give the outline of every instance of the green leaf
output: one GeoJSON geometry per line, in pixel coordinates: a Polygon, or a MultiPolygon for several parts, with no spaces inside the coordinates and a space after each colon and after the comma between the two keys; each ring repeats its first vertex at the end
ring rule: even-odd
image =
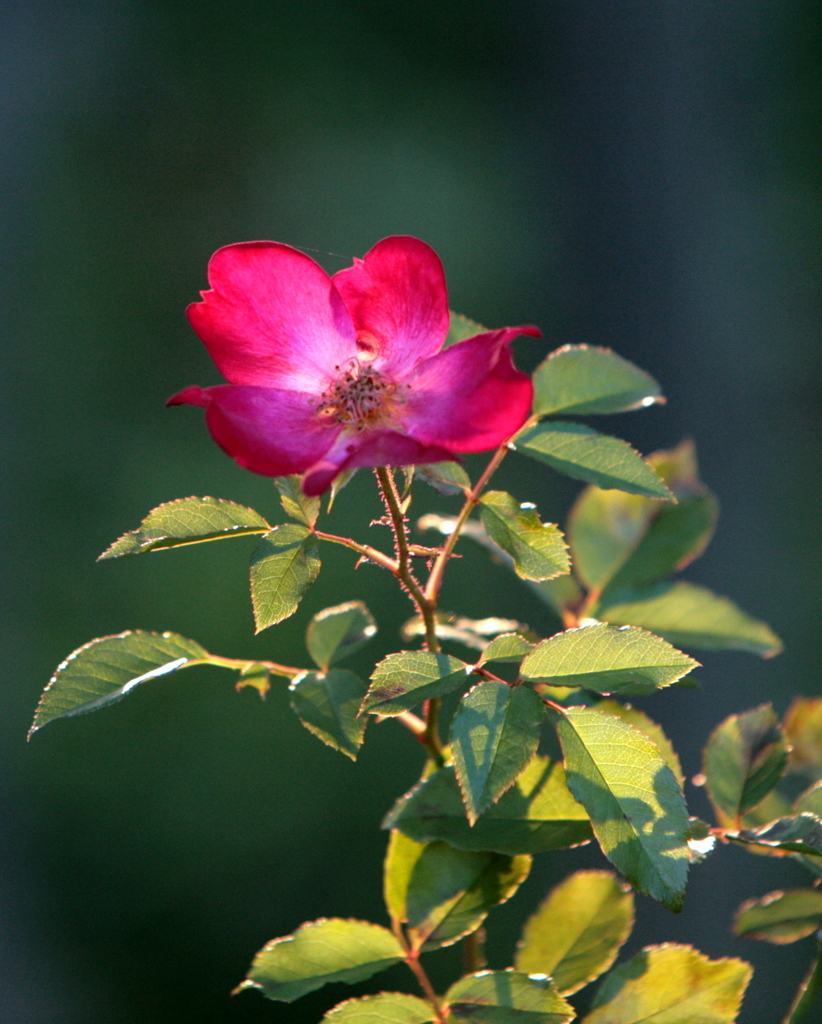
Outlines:
{"type": "Polygon", "coordinates": [[[625,591],[608,596],[596,609],[597,616],[615,625],[635,625],[646,629],[679,646],[687,648],[709,650],[739,650],[769,658],[782,650],[782,643],[767,624],[748,615],[727,598],[719,596],[706,588],[687,582],[664,583],[638,591],[625,591]]]}
{"type": "Polygon", "coordinates": [[[553,609],[557,615],[561,619],[566,608],[579,606],[583,598],[583,593],[572,575],[569,574],[531,585],[531,589],[541,601],[553,609]]]}
{"type": "Polygon", "coordinates": [[[357,468],[344,470],[335,477],[330,486],[327,510],[330,513],[340,492],[344,489],[356,474],[358,470],[357,468]]]}
{"type": "Polygon", "coordinates": [[[325,673],[305,672],[296,677],[290,685],[292,708],[306,728],[328,745],[355,760],[363,741],[366,719],[357,717],[367,686],[360,678],[347,670],[332,669],[325,673]]]}
{"type": "Polygon", "coordinates": [[[817,782],[810,787],[797,798],[793,806],[794,813],[799,814],[805,812],[811,813],[822,819],[822,782],[817,782]]]}
{"type": "Polygon", "coordinates": [[[594,833],[604,853],[637,890],[653,897],[675,911],[681,909],[688,868],[688,841],[690,830],[685,802],[679,783],[653,743],[644,735],[620,719],[595,709],[573,707],[565,710],[559,720],[558,731],[564,754],[568,787],[590,816],[594,833]]]}
{"type": "Polygon", "coordinates": [[[251,565],[251,592],[257,633],[285,619],[295,612],[307,588],[313,583],[320,571],[319,547],[316,536],[306,527],[295,523],[278,526],[262,537],[253,555],[251,565]]]}
{"type": "Polygon", "coordinates": [[[555,351],[538,367],[533,376],[535,395],[533,412],[537,415],[544,416],[559,413],[581,415],[618,413],[665,402],[658,383],[647,373],[608,349],[583,345],[575,346],[568,345],[555,351]]]}
{"type": "Polygon", "coordinates": [[[402,993],[383,992],[373,995],[350,999],[338,1004],[321,1019],[328,1024],[425,1024],[434,1020],[434,1009],[427,1003],[413,996],[402,993]]]}
{"type": "Polygon", "coordinates": [[[708,794],[720,824],[724,826],[738,825],[742,815],[755,806],[777,785],[787,766],[788,754],[776,714],[769,703],[747,712],[729,716],[713,731],[705,748],[703,766],[708,794]]]}
{"type": "Polygon", "coordinates": [[[123,535],[99,556],[99,560],[114,558],[167,548],[244,535],[265,533],[272,527],[254,510],[230,501],[208,497],[190,497],[162,504],[150,512],[142,521],[139,528],[123,535]]]}
{"type": "Polygon", "coordinates": [[[535,754],[545,713],[542,701],[534,691],[524,686],[511,687],[501,682],[483,681],[471,689],[460,702],[451,724],[451,746],[457,778],[471,824],[507,790],[535,754]]]}
{"type": "Polygon", "coordinates": [[[93,711],[117,701],[140,683],[175,671],[193,663],[207,661],[211,656],[200,644],[170,632],[160,634],[141,631],[129,631],[116,635],[95,639],[74,651],[57,669],[41,697],[29,736],[52,720],[93,711]]]}
{"type": "Polygon", "coordinates": [[[479,664],[484,664],[488,662],[519,662],[534,649],[534,645],[528,641],[520,633],[505,633],[493,639],[484,649],[479,664]]]}
{"type": "Polygon", "coordinates": [[[784,719],[784,728],[787,741],[791,749],[789,761],[792,770],[806,774],[817,779],[822,778],[822,697],[809,698],[799,697],[792,702],[784,719]]]}
{"type": "Polygon", "coordinates": [[[384,716],[397,715],[416,706],[424,700],[441,696],[463,685],[473,670],[471,666],[452,656],[421,651],[408,651],[390,655],[378,664],[371,678],[371,685],[361,710],[384,716]]]}
{"type": "Polygon", "coordinates": [[[773,892],[757,899],[748,900],[739,907],[735,915],[733,929],[736,936],[763,940],[776,944],[788,944],[808,936],[822,927],[822,893],[817,889],[795,889],[773,892]]]}
{"type": "Polygon", "coordinates": [[[567,548],[561,531],[554,524],[543,524],[532,505],[521,505],[510,495],[504,492],[491,491],[482,496],[480,514],[483,525],[491,538],[513,558],[516,574],[523,578],[537,581],[549,579],[570,572],[570,565],[567,548]]]}
{"type": "Polygon", "coordinates": [[[460,463],[448,461],[433,464],[419,465],[415,467],[416,476],[445,496],[450,496],[470,491],[471,487],[470,478],[460,463]]]}
{"type": "Polygon", "coordinates": [[[547,464],[559,472],[606,489],[616,489],[642,495],[670,500],[673,496],[657,474],[630,445],[620,439],[601,434],[589,427],[571,422],[552,421],[527,428],[515,436],[513,443],[515,449],[547,464]]]}
{"type": "Polygon", "coordinates": [[[531,858],[527,856],[510,857],[494,853],[459,851],[442,842],[420,844],[395,831],[390,840],[385,869],[386,902],[393,921],[405,923],[413,950],[424,951],[450,945],[478,928],[491,909],[510,898],[530,872],[531,858]]]}
{"type": "Polygon", "coordinates": [[[746,988],[752,975],[752,967],[743,961],[730,958],[713,961],[690,946],[666,944],[647,947],[629,961],[610,972],[596,995],[591,1013],[584,1019],[583,1024],[660,1024],[730,1024],[736,1020],[746,988]]]}
{"type": "Polygon", "coordinates": [[[568,529],[576,574],[590,587],[595,589],[635,587],[651,583],[683,568],[701,554],[712,536],[718,512],[716,500],[700,480],[692,443],[685,442],[673,450],[654,452],[647,460],[678,500],[679,504],[661,503],[653,499],[590,487],[581,493],[570,513],[568,529]]]}
{"type": "Polygon", "coordinates": [[[446,349],[452,345],[477,335],[488,331],[488,329],[480,324],[464,316],[453,311],[449,311],[450,315],[450,320],[449,329],[445,340],[441,349],[446,349]]]}
{"type": "Polygon", "coordinates": [[[521,672],[524,679],[556,686],[581,687],[603,694],[616,692],[633,695],[642,695],[672,684],[690,672],[699,663],[652,634],[634,627],[617,627],[603,622],[562,632],[541,643],[522,661],[521,672]]]}
{"type": "Polygon", "coordinates": [[[648,737],[654,744],[665,761],[671,769],[681,787],[684,787],[685,777],[678,757],[670,741],[660,726],[644,713],[629,704],[623,704],[615,700],[608,699],[597,702],[596,707],[600,710],[618,717],[648,737]]]}
{"type": "Polygon", "coordinates": [[[274,483],[281,496],[281,505],[288,516],[310,529],[313,529],[321,509],[321,502],[319,497],[309,497],[302,491],[302,478],[298,475],[276,477],[274,483]]]}
{"type": "Polygon", "coordinates": [[[577,871],[555,887],[527,922],[515,958],[515,968],[528,974],[550,975],[561,995],[573,994],[609,969],[632,929],[634,922],[634,898],[629,888],[608,871],[577,871]]]}
{"type": "Polygon", "coordinates": [[[822,857],[822,821],[811,813],[805,812],[798,815],[782,818],[755,829],[747,829],[725,832],[726,838],[744,845],[763,847],[760,852],[785,851],[804,854],[814,857],[822,857]]]}
{"type": "Polygon", "coordinates": [[[327,671],[329,667],[357,650],[377,633],[376,622],[364,603],[360,601],[352,601],[325,609],[314,615],[310,621],[306,633],[306,644],[310,655],[321,670],[327,671]]]}
{"type": "Polygon", "coordinates": [[[501,971],[485,971],[463,977],[448,990],[445,997],[451,1017],[461,1024],[568,1024],[575,1015],[573,1008],[559,994],[549,978],[533,977],[511,970],[501,971]]]}
{"type": "Polygon", "coordinates": [[[366,979],[403,959],[405,954],[397,938],[385,928],[366,922],[348,919],[321,919],[301,925],[292,935],[272,940],[255,957],[246,979],[238,987],[237,991],[249,988],[259,988],[267,998],[290,1002],[330,982],[355,983],[366,979]]]}
{"type": "Polygon", "coordinates": [[[398,801],[383,823],[383,828],[396,828],[419,842],[443,840],[458,849],[514,854],[535,853],[587,843],[592,837],[590,822],[584,809],[572,796],[567,786],[563,766],[537,754],[520,774],[510,789],[471,826],[468,821],[453,766],[442,768],[424,780],[398,801]]]}

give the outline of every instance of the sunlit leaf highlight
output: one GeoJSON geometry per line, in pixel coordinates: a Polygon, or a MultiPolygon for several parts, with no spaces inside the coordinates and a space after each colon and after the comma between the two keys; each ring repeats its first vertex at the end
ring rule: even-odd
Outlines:
{"type": "Polygon", "coordinates": [[[154,509],[145,517],[138,528],[123,535],[99,556],[99,561],[157,550],[252,534],[261,534],[271,529],[267,521],[254,510],[230,501],[208,497],[190,497],[169,502],[154,509]]]}
{"type": "Polygon", "coordinates": [[[549,355],[533,374],[535,394],[534,413],[541,416],[561,414],[586,415],[623,412],[664,402],[659,385],[649,374],[608,349],[583,345],[570,345],[559,349],[549,355]]]}
{"type": "Polygon", "coordinates": [[[480,503],[480,512],[482,523],[490,537],[513,558],[516,574],[523,578],[537,581],[549,579],[569,572],[570,566],[567,548],[562,533],[556,525],[542,523],[534,507],[520,504],[508,493],[492,490],[483,496],[480,503]]]}
{"type": "Polygon", "coordinates": [[[687,811],[681,788],[674,775],[650,739],[620,719],[596,709],[572,707],[565,710],[559,718],[558,731],[564,754],[567,785],[589,814],[594,832],[604,853],[637,890],[653,897],[675,911],[681,909],[689,864],[687,843],[690,833],[687,811]]]}
{"type": "Polygon", "coordinates": [[[617,693],[628,695],[642,695],[672,684],[689,673],[698,663],[660,638],[640,628],[598,623],[562,632],[539,644],[524,660],[521,667],[522,677],[533,682],[541,682],[553,686],[582,687],[602,694],[617,693]]]}
{"type": "Polygon", "coordinates": [[[261,538],[252,557],[250,574],[252,601],[257,632],[283,620],[295,612],[307,589],[320,572],[319,546],[316,536],[305,526],[295,523],[287,523],[275,528],[261,538]]]}
{"type": "Polygon", "coordinates": [[[138,685],[196,663],[207,661],[211,656],[201,645],[177,634],[168,632],[162,634],[140,631],[130,631],[96,639],[75,650],[57,669],[42,696],[29,735],[55,719],[93,711],[119,700],[138,685]]]}
{"type": "Polygon", "coordinates": [[[611,971],[596,994],[591,1012],[584,1019],[582,1024],[705,1024],[731,1024],[736,1020],[746,988],[752,975],[752,968],[743,961],[734,958],[711,960],[692,947],[683,945],[667,944],[647,947],[630,960],[611,971]]]}
{"type": "Polygon", "coordinates": [[[451,1017],[461,1024],[568,1024],[575,1016],[573,1008],[562,998],[549,978],[529,975],[511,970],[501,971],[485,971],[463,977],[448,990],[445,997],[451,1017]]]}
{"type": "Polygon", "coordinates": [[[766,941],[776,944],[792,943],[822,929],[822,891],[807,888],[773,892],[759,898],[748,900],[739,907],[735,915],[733,929],[736,936],[766,941]]]}
{"type": "Polygon", "coordinates": [[[246,979],[238,987],[237,991],[249,988],[260,989],[267,998],[289,1002],[330,982],[353,983],[364,980],[404,958],[404,950],[395,936],[385,928],[367,922],[347,919],[320,919],[300,926],[293,935],[271,940],[255,957],[246,979]]]}
{"type": "Polygon", "coordinates": [[[528,974],[544,974],[551,977],[561,995],[573,994],[602,974],[611,966],[632,929],[634,921],[634,900],[632,892],[610,872],[593,870],[575,872],[554,888],[526,924],[517,950],[514,967],[528,974]]]}
{"type": "Polygon", "coordinates": [[[434,1019],[434,1011],[430,1004],[416,997],[404,993],[388,992],[381,992],[377,994],[347,1000],[337,1005],[321,1019],[328,1024],[426,1024],[434,1019]]]}

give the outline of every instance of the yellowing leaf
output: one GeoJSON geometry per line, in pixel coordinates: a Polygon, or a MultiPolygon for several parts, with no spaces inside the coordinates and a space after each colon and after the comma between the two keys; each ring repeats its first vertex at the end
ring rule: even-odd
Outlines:
{"type": "Polygon", "coordinates": [[[736,1019],[752,970],[748,964],[738,959],[711,960],[690,946],[667,944],[659,946],[650,946],[610,973],[597,993],[592,1009],[582,1024],[708,1024],[732,1024],[736,1019]]]}
{"type": "Polygon", "coordinates": [[[528,974],[542,974],[550,976],[561,994],[570,996],[610,968],[634,924],[634,898],[629,888],[608,871],[578,871],[567,878],[552,890],[526,925],[515,958],[515,968],[528,974]]]}

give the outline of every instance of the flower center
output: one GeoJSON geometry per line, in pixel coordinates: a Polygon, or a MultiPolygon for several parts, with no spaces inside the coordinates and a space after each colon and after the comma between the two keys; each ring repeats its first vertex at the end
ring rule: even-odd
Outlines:
{"type": "Polygon", "coordinates": [[[387,426],[396,418],[397,407],[403,403],[406,386],[396,384],[368,365],[355,357],[335,368],[339,375],[324,391],[317,406],[317,415],[323,419],[331,420],[359,431],[387,426]]]}

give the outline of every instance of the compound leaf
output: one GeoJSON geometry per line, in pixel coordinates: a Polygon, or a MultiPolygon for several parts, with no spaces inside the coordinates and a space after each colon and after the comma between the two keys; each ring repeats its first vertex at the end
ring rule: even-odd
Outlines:
{"type": "Polygon", "coordinates": [[[554,888],[526,924],[518,947],[514,967],[528,974],[542,974],[550,976],[561,995],[573,994],[609,969],[632,929],[634,922],[634,898],[630,888],[609,871],[587,870],[575,872],[554,888]]]}
{"type": "Polygon", "coordinates": [[[533,376],[535,395],[533,411],[536,415],[545,416],[559,413],[579,415],[614,413],[645,407],[665,401],[658,383],[647,373],[607,348],[568,345],[550,354],[537,369],[533,376]]]}
{"type": "Polygon", "coordinates": [[[558,722],[558,732],[564,753],[567,782],[572,793],[585,807],[591,819],[593,830],[605,854],[639,891],[651,896],[677,911],[681,908],[688,868],[688,840],[690,832],[687,810],[680,785],[651,740],[620,719],[596,709],[573,707],[564,710],[558,722]]]}
{"type": "Polygon", "coordinates": [[[521,672],[524,679],[553,686],[580,687],[604,694],[616,692],[628,695],[642,695],[672,684],[690,672],[698,663],[660,638],[639,628],[597,623],[557,634],[539,644],[522,662],[521,672]]]}
{"type": "Polygon", "coordinates": [[[735,915],[733,929],[736,936],[763,940],[777,944],[788,944],[808,936],[822,927],[822,893],[817,889],[795,889],[773,892],[757,899],[748,900],[739,907],[735,915]]]}
{"type": "Polygon", "coordinates": [[[522,772],[508,791],[476,820],[473,826],[469,825],[453,766],[442,768],[424,780],[398,801],[383,823],[383,828],[396,828],[419,842],[442,840],[458,849],[495,852],[508,854],[535,853],[578,845],[589,841],[593,835],[587,814],[568,789],[562,765],[537,754],[522,772]]]}
{"type": "Polygon", "coordinates": [[[556,525],[542,523],[533,505],[522,505],[506,492],[493,491],[485,494],[480,501],[480,512],[482,523],[490,537],[513,558],[516,573],[522,578],[537,581],[546,580],[570,572],[568,553],[562,533],[556,525]]]}
{"type": "Polygon", "coordinates": [[[412,708],[424,700],[441,696],[463,685],[474,668],[452,656],[422,651],[408,651],[390,655],[378,664],[371,678],[371,685],[361,710],[384,716],[394,716],[412,708]]]}
{"type": "Polygon", "coordinates": [[[691,946],[667,944],[647,947],[629,961],[611,971],[596,994],[591,1011],[582,1024],[683,1024],[731,1024],[736,1020],[744,993],[752,974],[751,966],[741,960],[728,958],[712,961],[691,946]]]}
{"type": "Polygon", "coordinates": [[[503,682],[483,681],[471,689],[460,702],[451,724],[451,745],[457,778],[471,824],[508,789],[536,752],[545,711],[542,701],[534,691],[524,686],[510,687],[503,682]]]}
{"type": "Polygon", "coordinates": [[[573,1008],[562,998],[549,978],[533,976],[511,970],[501,971],[485,971],[463,977],[448,990],[445,997],[451,1017],[461,1024],[568,1024],[575,1016],[573,1008]]]}
{"type": "Polygon", "coordinates": [[[776,714],[769,703],[747,712],[729,716],[712,733],[705,748],[703,766],[708,794],[720,824],[727,826],[737,826],[745,813],[760,802],[778,783],[787,765],[788,753],[776,714]]]}
{"type": "Polygon", "coordinates": [[[143,520],[138,528],[123,535],[99,556],[99,560],[121,557],[156,550],[251,534],[262,534],[272,529],[267,521],[254,510],[230,501],[208,497],[188,497],[163,504],[152,510],[143,520]]]}
{"type": "Polygon", "coordinates": [[[706,588],[687,582],[663,583],[636,591],[629,590],[607,594],[596,608],[597,617],[616,625],[635,625],[651,631],[679,647],[708,650],[739,650],[769,658],[783,650],[781,641],[767,624],[748,615],[727,598],[719,596],[706,588]]]}
{"type": "Polygon", "coordinates": [[[325,609],[314,615],[308,625],[306,633],[306,644],[310,655],[321,670],[327,671],[329,667],[357,650],[377,633],[376,622],[364,603],[360,601],[352,601],[325,609]]]}
{"type": "Polygon", "coordinates": [[[646,496],[671,500],[673,495],[650,465],[627,443],[577,423],[550,421],[527,428],[515,436],[513,443],[517,450],[549,465],[559,472],[605,489],[616,489],[646,496]]]}
{"type": "Polygon", "coordinates": [[[366,684],[353,673],[342,669],[332,669],[325,673],[305,672],[296,677],[290,685],[292,708],[306,728],[328,745],[355,760],[362,743],[367,720],[357,716],[366,690],[366,684]]]}
{"type": "Polygon", "coordinates": [[[319,547],[316,536],[305,526],[295,523],[288,523],[274,528],[260,539],[252,558],[250,575],[252,600],[257,633],[283,620],[295,612],[308,587],[313,583],[320,571],[319,547]]]}
{"type": "Polygon", "coordinates": [[[293,935],[271,940],[255,957],[246,979],[239,985],[236,991],[257,987],[267,998],[289,1002],[330,982],[354,983],[363,980],[403,959],[405,954],[397,938],[385,928],[360,920],[320,919],[300,926],[293,935]]]}
{"type": "Polygon", "coordinates": [[[57,669],[41,697],[29,736],[52,720],[97,710],[118,700],[140,683],[175,671],[193,663],[208,661],[210,654],[196,642],[170,632],[160,634],[142,631],[128,631],[117,635],[95,639],[74,651],[57,669]]]}

